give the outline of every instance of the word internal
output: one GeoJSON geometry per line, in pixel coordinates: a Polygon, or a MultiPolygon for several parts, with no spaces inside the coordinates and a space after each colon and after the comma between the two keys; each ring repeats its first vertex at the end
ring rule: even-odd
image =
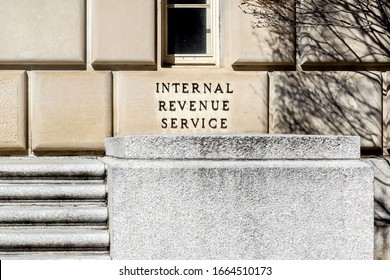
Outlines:
{"type": "Polygon", "coordinates": [[[175,93],[192,94],[201,93],[205,94],[209,93],[220,94],[233,94],[230,83],[223,84],[219,83],[215,84],[211,83],[156,83],[156,93],[175,93]]]}

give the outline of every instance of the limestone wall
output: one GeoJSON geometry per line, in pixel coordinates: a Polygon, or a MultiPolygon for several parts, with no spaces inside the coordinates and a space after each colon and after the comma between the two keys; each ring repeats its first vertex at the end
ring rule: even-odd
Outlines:
{"type": "Polygon", "coordinates": [[[194,63],[190,65],[166,65],[163,60],[165,1],[159,0],[32,0],[0,0],[0,133],[0,154],[42,155],[47,154],[104,154],[103,142],[106,137],[130,134],[177,134],[244,133],[349,134],[362,136],[362,146],[380,153],[388,148],[389,116],[388,96],[390,75],[390,34],[388,18],[390,7],[389,1],[346,1],[324,0],[294,2],[264,1],[215,0],[217,13],[213,14],[219,21],[216,28],[215,63],[208,65],[194,63]],[[164,86],[167,90],[163,93],[158,91],[164,86]]]}

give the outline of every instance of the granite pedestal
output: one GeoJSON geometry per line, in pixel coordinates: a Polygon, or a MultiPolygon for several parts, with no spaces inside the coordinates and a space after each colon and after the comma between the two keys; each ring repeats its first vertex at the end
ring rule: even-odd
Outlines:
{"type": "Polygon", "coordinates": [[[319,136],[245,135],[218,135],[214,136],[129,136],[106,139],[109,198],[109,217],[111,245],[111,258],[116,259],[283,259],[373,259],[373,173],[370,166],[360,161],[359,137],[319,136]]]}

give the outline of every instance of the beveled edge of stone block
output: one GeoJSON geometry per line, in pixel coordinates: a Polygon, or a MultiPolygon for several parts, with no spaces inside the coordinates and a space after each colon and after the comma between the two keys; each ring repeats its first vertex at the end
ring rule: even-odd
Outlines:
{"type": "Polygon", "coordinates": [[[235,135],[227,134],[219,135],[196,135],[192,136],[170,135],[138,135],[107,138],[105,142],[107,156],[126,159],[240,159],[244,160],[265,159],[279,159],[283,160],[290,159],[360,159],[360,137],[356,136],[325,136],[303,135],[273,135],[251,134],[239,134],[235,135]]]}

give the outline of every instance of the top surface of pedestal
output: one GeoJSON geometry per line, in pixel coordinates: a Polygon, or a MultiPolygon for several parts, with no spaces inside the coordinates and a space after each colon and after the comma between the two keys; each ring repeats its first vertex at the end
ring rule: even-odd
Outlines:
{"type": "Polygon", "coordinates": [[[118,158],[133,159],[243,159],[241,160],[265,159],[356,159],[360,158],[360,138],[356,136],[326,136],[282,135],[199,135],[189,136],[167,135],[162,136],[158,135],[137,135],[133,136],[114,137],[106,139],[106,155],[118,158]]]}

